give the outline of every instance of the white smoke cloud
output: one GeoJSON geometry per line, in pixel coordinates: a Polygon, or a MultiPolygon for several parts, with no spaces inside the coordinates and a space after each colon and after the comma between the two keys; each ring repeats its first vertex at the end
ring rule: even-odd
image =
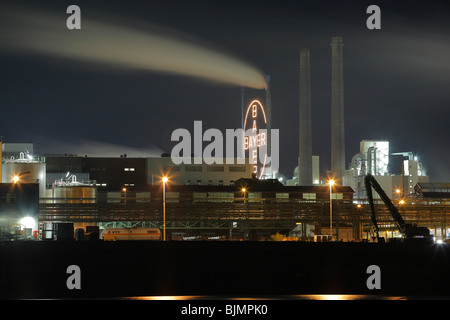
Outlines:
{"type": "Polygon", "coordinates": [[[125,26],[122,21],[116,25],[95,20],[87,17],[81,11],[81,30],[69,30],[65,24],[69,14],[62,13],[58,15],[8,7],[0,9],[0,45],[6,50],[33,53],[92,62],[117,67],[168,73],[200,78],[213,81],[235,85],[241,85],[256,89],[266,89],[266,82],[264,74],[257,68],[248,63],[188,38],[173,34],[161,33],[161,29],[155,27],[138,29],[125,26]]]}
{"type": "Polygon", "coordinates": [[[53,138],[43,137],[37,137],[34,148],[37,153],[41,155],[50,155],[55,154],[59,155],[66,154],[93,157],[119,157],[125,154],[129,157],[139,158],[154,157],[159,157],[165,151],[155,146],[148,146],[139,148],[104,142],[84,139],[80,139],[75,141],[63,142],[53,138]]]}

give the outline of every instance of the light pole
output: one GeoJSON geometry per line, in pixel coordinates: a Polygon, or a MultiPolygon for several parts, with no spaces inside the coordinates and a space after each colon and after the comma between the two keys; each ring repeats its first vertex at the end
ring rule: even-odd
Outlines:
{"type": "Polygon", "coordinates": [[[334,180],[330,180],[329,182],[330,190],[330,229],[331,241],[333,237],[332,236],[332,187],[334,184],[335,183],[334,180]]]}
{"type": "Polygon", "coordinates": [[[165,192],[165,185],[168,180],[168,178],[167,177],[163,177],[162,182],[163,180],[163,241],[166,241],[166,230],[165,213],[165,201],[166,197],[165,192]]]}

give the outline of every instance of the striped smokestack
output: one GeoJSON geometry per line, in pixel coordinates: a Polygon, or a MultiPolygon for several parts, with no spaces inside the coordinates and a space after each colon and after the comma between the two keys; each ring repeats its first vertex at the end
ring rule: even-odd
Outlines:
{"type": "Polygon", "coordinates": [[[312,185],[312,147],[311,124],[311,103],[310,80],[310,53],[309,49],[300,49],[300,88],[299,111],[299,176],[298,180],[300,185],[312,185]]]}
{"type": "Polygon", "coordinates": [[[332,88],[331,115],[331,172],[333,178],[340,179],[344,176],[345,170],[345,142],[344,119],[344,99],[343,76],[343,42],[342,37],[333,37],[331,42],[332,54],[332,71],[331,84],[332,88]]]}

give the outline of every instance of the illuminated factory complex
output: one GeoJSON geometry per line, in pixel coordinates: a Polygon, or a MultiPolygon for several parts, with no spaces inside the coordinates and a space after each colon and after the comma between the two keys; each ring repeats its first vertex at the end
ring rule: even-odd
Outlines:
{"type": "MultiPolygon", "coordinates": [[[[253,134],[244,136],[242,147],[246,154],[244,164],[234,161],[210,164],[203,159],[199,162],[174,164],[170,154],[163,154],[157,157],[129,157],[125,154],[114,157],[89,157],[81,155],[34,155],[32,144],[14,143],[2,143],[0,223],[0,240],[6,240],[18,234],[25,239],[54,239],[55,225],[72,222],[75,227],[117,228],[124,227],[147,227],[167,230],[169,240],[208,239],[249,240],[267,240],[278,233],[289,239],[311,240],[330,231],[335,240],[358,241],[370,238],[373,230],[363,178],[369,174],[376,178],[385,192],[399,208],[404,219],[428,227],[437,239],[450,238],[450,227],[447,223],[450,204],[450,184],[430,182],[419,159],[410,151],[391,152],[389,141],[361,140],[359,153],[353,156],[347,168],[345,158],[343,64],[343,39],[335,36],[332,40],[331,163],[330,177],[337,183],[332,184],[329,177],[321,178],[319,172],[319,157],[312,154],[311,117],[310,53],[308,49],[300,49],[299,150],[298,165],[291,178],[282,182],[276,167],[268,161],[276,141],[272,135],[272,108],[269,75],[265,103],[254,99],[242,115],[242,129],[253,134]],[[392,161],[401,163],[402,172],[395,175],[389,171],[392,161]]],[[[381,228],[387,237],[399,236],[387,209],[379,201],[377,208],[382,221],[381,228]]]]}

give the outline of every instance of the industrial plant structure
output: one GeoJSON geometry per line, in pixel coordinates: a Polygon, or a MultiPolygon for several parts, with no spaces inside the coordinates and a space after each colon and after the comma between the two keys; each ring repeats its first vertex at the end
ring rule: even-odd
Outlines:
{"type": "Polygon", "coordinates": [[[310,185],[313,183],[312,154],[312,142],[311,119],[311,98],[310,75],[310,53],[309,49],[300,49],[300,86],[299,119],[299,148],[298,171],[298,185],[310,185]]]}
{"type": "Polygon", "coordinates": [[[355,192],[355,198],[360,199],[367,199],[364,183],[364,178],[368,173],[374,176],[388,196],[394,199],[398,199],[408,197],[415,197],[416,193],[414,189],[417,183],[429,182],[429,178],[424,171],[422,164],[412,152],[404,152],[394,153],[390,152],[389,141],[362,140],[360,143],[360,152],[352,157],[349,170],[347,170],[343,180],[345,185],[351,186],[355,192]],[[391,164],[391,158],[399,161],[398,156],[406,156],[407,159],[400,160],[402,165],[402,174],[395,174],[390,170],[391,164]]]}
{"type": "Polygon", "coordinates": [[[333,37],[331,43],[332,53],[331,91],[332,96],[331,107],[331,176],[335,179],[342,179],[345,173],[345,167],[346,163],[345,156],[345,138],[344,115],[344,93],[343,70],[343,42],[342,37],[333,37]]]}
{"type": "MultiPolygon", "coordinates": [[[[349,167],[346,171],[345,152],[343,63],[343,41],[341,37],[333,37],[331,44],[331,167],[330,176],[338,182],[334,185],[321,180],[319,172],[319,156],[312,155],[311,79],[310,49],[300,49],[299,122],[299,158],[293,176],[282,184],[276,179],[277,175],[269,165],[263,179],[256,179],[253,164],[248,160],[243,165],[225,158],[222,164],[211,164],[203,159],[200,163],[175,165],[169,153],[156,157],[129,157],[125,154],[115,157],[88,157],[74,154],[34,156],[32,144],[19,144],[0,143],[2,155],[0,196],[4,205],[16,204],[12,211],[15,224],[29,214],[37,221],[38,216],[42,223],[41,238],[52,238],[53,223],[70,222],[82,227],[99,226],[137,226],[157,228],[162,224],[162,206],[164,202],[164,218],[167,204],[168,220],[167,225],[174,239],[180,236],[188,237],[190,233],[214,233],[227,238],[258,239],[280,231],[303,237],[331,233],[335,238],[350,241],[368,238],[371,230],[370,212],[363,207],[367,195],[363,178],[369,174],[376,178],[383,190],[393,199],[402,200],[415,196],[424,197],[431,192],[435,194],[448,194],[449,188],[436,188],[436,184],[430,185],[421,163],[411,152],[391,153],[389,141],[361,140],[359,153],[352,157],[349,167]],[[390,173],[390,158],[394,156],[403,156],[402,175],[390,173]],[[15,201],[22,198],[25,207],[15,201]],[[162,190],[163,177],[168,178],[162,190]]],[[[441,237],[447,237],[447,204],[439,202],[439,217],[433,216],[430,222],[440,233],[441,237]]],[[[271,152],[272,111],[270,77],[267,75],[266,106],[268,141],[267,151],[271,152]]],[[[414,206],[407,210],[410,220],[419,217],[414,206]]],[[[420,212],[435,213],[431,207],[421,207],[420,212]]],[[[3,205],[2,217],[11,208],[3,205]]],[[[243,114],[243,86],[241,105],[243,114]]],[[[385,230],[392,228],[386,223],[385,230]]]]}

